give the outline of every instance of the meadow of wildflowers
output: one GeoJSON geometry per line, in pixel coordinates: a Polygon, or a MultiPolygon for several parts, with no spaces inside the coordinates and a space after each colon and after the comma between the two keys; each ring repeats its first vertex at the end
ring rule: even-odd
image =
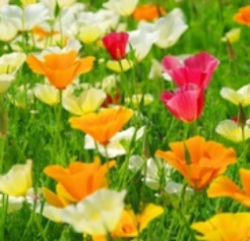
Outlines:
{"type": "Polygon", "coordinates": [[[250,0],[102,0],[0,0],[0,241],[197,241],[250,241],[250,108],[250,0]]]}

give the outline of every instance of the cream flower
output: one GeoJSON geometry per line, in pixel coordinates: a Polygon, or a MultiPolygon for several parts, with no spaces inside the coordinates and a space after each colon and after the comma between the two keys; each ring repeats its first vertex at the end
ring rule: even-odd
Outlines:
{"type": "Polygon", "coordinates": [[[78,115],[83,115],[96,111],[101,105],[104,101],[106,97],[106,95],[104,91],[100,89],[92,88],[89,89],[84,91],[77,97],[71,94],[72,95],[67,95],[63,97],[63,107],[68,111],[73,114],[78,115]]]}
{"type": "Polygon", "coordinates": [[[236,90],[226,87],[222,88],[221,92],[220,93],[223,98],[231,102],[236,105],[242,104],[241,105],[244,107],[250,105],[250,84],[249,84],[242,87],[238,90],[236,90]]]}
{"type": "Polygon", "coordinates": [[[139,1],[140,0],[110,0],[102,5],[104,6],[104,7],[113,11],[122,16],[128,16],[132,14],[137,5],[139,1]]]}
{"type": "Polygon", "coordinates": [[[234,142],[240,142],[244,140],[245,139],[246,140],[250,138],[250,129],[248,125],[245,125],[243,129],[244,131],[244,139],[243,138],[242,127],[239,126],[235,121],[231,120],[224,120],[219,123],[216,128],[216,132],[225,138],[230,140],[234,142]]]}
{"type": "Polygon", "coordinates": [[[40,101],[52,106],[57,104],[61,101],[60,100],[59,90],[54,87],[54,86],[47,84],[40,84],[38,83],[33,89],[35,97],[39,99],[40,101]]]}
{"type": "Polygon", "coordinates": [[[85,139],[84,146],[85,149],[93,149],[97,148],[97,151],[103,156],[108,158],[112,158],[126,154],[126,150],[124,146],[122,145],[122,141],[125,141],[130,142],[134,138],[135,141],[139,140],[143,136],[145,129],[145,127],[141,127],[140,129],[136,131],[135,127],[130,127],[129,129],[119,132],[116,134],[111,138],[109,143],[105,146],[101,145],[102,144],[95,143],[94,139],[89,135],[85,135],[85,139]]]}
{"type": "Polygon", "coordinates": [[[17,164],[12,167],[8,173],[4,175],[0,175],[0,192],[1,192],[8,195],[15,196],[24,196],[28,190],[32,187],[32,175],[31,171],[32,167],[32,161],[28,160],[26,164],[17,164]]]}
{"type": "Polygon", "coordinates": [[[6,21],[2,20],[0,22],[0,40],[6,42],[8,42],[15,38],[16,34],[17,36],[18,30],[12,23],[5,20],[6,21]]]}
{"type": "Polygon", "coordinates": [[[12,81],[14,80],[15,76],[16,73],[21,66],[24,62],[26,58],[26,55],[22,53],[12,53],[10,54],[6,54],[0,57],[0,94],[4,93],[9,87],[12,81]]]}
{"type": "Polygon", "coordinates": [[[174,45],[178,40],[183,33],[187,30],[188,26],[185,22],[183,12],[179,9],[175,9],[165,16],[160,18],[154,23],[140,22],[139,27],[139,29],[143,29],[148,32],[152,32],[156,31],[159,33],[159,37],[155,44],[159,47],[162,48],[168,48],[174,45]]]}
{"type": "Polygon", "coordinates": [[[63,221],[71,225],[77,232],[82,233],[86,233],[90,235],[106,235],[108,232],[112,232],[116,227],[120,219],[122,211],[124,207],[124,198],[126,194],[126,191],[117,192],[107,189],[102,189],[84,199],[75,205],[70,205],[63,209],[62,209],[61,213],[62,221],[63,221]]]}
{"type": "MultiPolygon", "coordinates": [[[[8,196],[8,202],[7,209],[7,213],[11,213],[19,210],[23,207],[23,203],[25,200],[25,198],[21,196],[16,197],[14,196],[8,196]]],[[[0,207],[4,206],[3,205],[3,195],[0,195],[0,207]]]]}
{"type": "Polygon", "coordinates": [[[135,56],[138,61],[140,61],[146,57],[146,56],[149,52],[152,46],[159,38],[159,33],[155,31],[156,32],[148,32],[143,29],[139,29],[134,31],[129,32],[129,42],[132,47],[132,51],[133,49],[135,52],[135,56]]]}
{"type": "Polygon", "coordinates": [[[39,3],[35,4],[31,4],[24,7],[24,9],[21,8],[15,5],[4,5],[1,10],[1,15],[3,20],[12,23],[18,30],[23,31],[29,31],[37,25],[49,19],[49,14],[48,10],[43,4],[39,3]]]}

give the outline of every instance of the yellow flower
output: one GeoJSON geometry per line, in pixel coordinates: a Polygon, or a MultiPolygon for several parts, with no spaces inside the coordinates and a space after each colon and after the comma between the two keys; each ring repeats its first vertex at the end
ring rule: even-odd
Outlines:
{"type": "Polygon", "coordinates": [[[0,175],[0,192],[1,192],[8,195],[15,196],[21,196],[25,195],[28,190],[32,187],[32,161],[28,160],[26,164],[18,164],[13,166],[8,173],[4,175],[0,175]]]}
{"type": "Polygon", "coordinates": [[[234,142],[240,142],[246,140],[250,138],[250,129],[248,125],[245,125],[243,129],[244,131],[244,140],[243,138],[242,127],[238,125],[235,121],[231,120],[224,120],[219,123],[216,128],[216,132],[222,136],[234,142]]]}
{"type": "Polygon", "coordinates": [[[83,115],[96,111],[101,105],[104,101],[106,97],[106,95],[104,91],[100,89],[92,88],[89,89],[84,91],[77,97],[73,95],[68,94],[63,97],[63,107],[71,113],[77,115],[83,115]]]}
{"type": "Polygon", "coordinates": [[[238,90],[236,90],[229,88],[226,87],[222,88],[222,89],[220,93],[223,98],[231,102],[236,105],[242,104],[241,105],[244,107],[250,105],[250,84],[249,84],[242,87],[238,90]]]}
{"type": "Polygon", "coordinates": [[[108,68],[118,73],[126,72],[127,71],[131,68],[133,67],[133,62],[131,61],[126,60],[128,59],[122,59],[119,64],[119,61],[111,60],[107,61],[107,65],[106,63],[107,68],[108,68]]]}
{"type": "Polygon", "coordinates": [[[221,213],[214,216],[208,220],[203,222],[199,222],[192,224],[191,228],[197,231],[202,234],[196,237],[198,240],[215,241],[246,241],[250,239],[250,213],[235,213],[237,214],[229,213],[221,213]]]}
{"type": "Polygon", "coordinates": [[[226,33],[222,39],[223,42],[227,42],[227,41],[231,43],[231,44],[236,42],[239,41],[241,33],[241,29],[239,28],[234,28],[232,29],[226,33]]]}
{"type": "MultiPolygon", "coordinates": [[[[142,230],[144,230],[152,220],[156,218],[164,212],[164,209],[160,206],[151,203],[146,206],[142,212],[143,213],[136,214],[130,209],[124,209],[121,216],[120,220],[118,224],[112,233],[111,232],[112,237],[116,238],[120,237],[121,238],[127,238],[138,237],[138,236],[142,230]]],[[[101,240],[106,241],[106,238],[101,236],[92,237],[94,241],[97,241],[101,240]]]]}
{"type": "Polygon", "coordinates": [[[80,33],[79,31],[78,39],[82,42],[86,44],[90,44],[94,42],[100,38],[103,34],[103,30],[98,26],[94,26],[88,25],[90,26],[84,26],[80,28],[80,33]]]}
{"type": "Polygon", "coordinates": [[[34,90],[34,94],[40,101],[52,106],[58,104],[60,101],[59,90],[54,87],[54,86],[46,84],[36,84],[36,85],[33,90],[34,90]]]}
{"type": "Polygon", "coordinates": [[[31,4],[33,4],[37,2],[36,0],[20,0],[20,1],[24,7],[25,6],[31,4]]]}

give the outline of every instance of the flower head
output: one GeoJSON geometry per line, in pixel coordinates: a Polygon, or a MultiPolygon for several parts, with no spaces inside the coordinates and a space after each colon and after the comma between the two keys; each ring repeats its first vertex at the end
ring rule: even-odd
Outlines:
{"type": "Polygon", "coordinates": [[[116,13],[122,16],[128,16],[132,14],[139,0],[110,0],[102,5],[104,6],[104,7],[111,10],[116,13]]]}
{"type": "Polygon", "coordinates": [[[244,127],[240,126],[236,121],[232,120],[223,120],[218,124],[216,128],[216,132],[227,139],[237,143],[238,142],[244,141],[250,138],[250,129],[248,125],[244,125],[244,127]]]}
{"type": "MultiPolygon", "coordinates": [[[[142,212],[138,214],[135,214],[133,210],[129,208],[125,208],[122,212],[121,218],[120,219],[116,227],[111,234],[112,237],[116,238],[120,237],[121,238],[127,238],[138,237],[141,231],[145,229],[152,220],[156,218],[164,212],[164,209],[160,206],[151,203],[146,205],[142,212]]],[[[93,241],[97,241],[101,240],[106,241],[106,238],[100,239],[101,237],[93,237],[93,241]]]]}
{"type": "Polygon", "coordinates": [[[15,196],[24,196],[27,192],[32,186],[32,161],[28,160],[26,164],[17,164],[13,166],[7,174],[1,175],[0,176],[0,192],[1,192],[8,195],[15,196]]]}
{"type": "Polygon", "coordinates": [[[112,232],[115,228],[120,219],[124,205],[124,198],[126,194],[126,191],[117,192],[112,190],[106,189],[101,189],[77,203],[77,206],[71,205],[61,210],[61,216],[63,221],[72,225],[74,229],[78,232],[82,233],[86,233],[90,235],[105,235],[109,232],[112,232]]]}
{"type": "Polygon", "coordinates": [[[208,220],[203,222],[199,222],[192,224],[191,228],[197,231],[203,235],[196,236],[198,240],[215,241],[241,241],[250,239],[250,213],[235,213],[237,214],[229,213],[221,213],[217,214],[208,220]]]}
{"type": "Polygon", "coordinates": [[[250,6],[246,6],[242,8],[241,7],[238,13],[234,15],[234,21],[235,21],[241,24],[246,25],[249,27],[250,27],[250,6]]]}
{"type": "Polygon", "coordinates": [[[133,18],[137,20],[144,20],[149,21],[154,20],[165,14],[165,11],[163,7],[151,4],[147,4],[149,5],[143,5],[136,8],[133,13],[133,18]]]}
{"type": "Polygon", "coordinates": [[[193,84],[189,84],[176,89],[173,93],[166,91],[162,93],[161,98],[162,101],[165,105],[168,110],[178,119],[185,122],[192,122],[199,118],[202,113],[202,112],[204,105],[204,91],[197,86],[193,84]]]}
{"type": "Polygon", "coordinates": [[[170,144],[171,151],[166,151],[166,152],[159,150],[156,152],[156,156],[161,157],[166,161],[174,168],[178,170],[185,178],[191,187],[197,190],[201,189],[208,185],[214,178],[226,171],[227,166],[236,162],[236,154],[233,148],[225,148],[223,145],[213,141],[205,141],[205,139],[199,136],[195,136],[183,142],[176,142],[170,144]]]}
{"type": "Polygon", "coordinates": [[[192,83],[202,88],[206,88],[211,80],[213,73],[218,66],[219,62],[215,57],[206,52],[202,52],[187,58],[182,62],[184,63],[179,62],[178,58],[173,56],[167,56],[163,58],[162,63],[163,70],[169,75],[178,86],[181,86],[192,83]]]}
{"type": "Polygon", "coordinates": [[[103,43],[108,51],[113,60],[119,60],[124,58],[126,54],[126,48],[129,37],[129,36],[127,33],[123,32],[117,33],[113,32],[107,35],[102,39],[103,43]]]}
{"type": "Polygon", "coordinates": [[[28,65],[33,71],[33,72],[47,76],[49,82],[53,85],[58,89],[64,89],[70,84],[71,84],[76,77],[81,74],[89,72],[92,69],[95,58],[91,56],[77,60],[77,52],[80,48],[80,44],[75,40],[69,40],[67,45],[62,49],[57,48],[59,47],[52,47],[47,49],[42,52],[41,56],[30,55],[27,60],[28,65]]]}
{"type": "Polygon", "coordinates": [[[78,129],[92,136],[95,140],[97,142],[103,145],[107,145],[112,137],[129,121],[133,114],[132,110],[120,107],[119,109],[105,109],[97,113],[92,113],[85,115],[81,117],[74,117],[70,118],[69,122],[70,122],[72,128],[78,129]]]}
{"type": "Polygon", "coordinates": [[[87,163],[75,162],[70,164],[68,168],[64,168],[58,165],[49,166],[44,169],[44,173],[58,182],[56,189],[56,194],[44,187],[43,192],[45,198],[50,205],[58,207],[64,207],[72,203],[76,203],[83,199],[97,190],[102,188],[107,187],[108,183],[105,177],[107,171],[115,165],[115,161],[111,161],[108,163],[100,166],[100,161],[97,157],[93,163],[87,163]]]}
{"type": "Polygon", "coordinates": [[[244,107],[250,105],[250,84],[247,84],[240,88],[241,89],[236,90],[226,87],[222,88],[220,93],[223,98],[227,100],[236,105],[242,104],[241,105],[244,107]]]}

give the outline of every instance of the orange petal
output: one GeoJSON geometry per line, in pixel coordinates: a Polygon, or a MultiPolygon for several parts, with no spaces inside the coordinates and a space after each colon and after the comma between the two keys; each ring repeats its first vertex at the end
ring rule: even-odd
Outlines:
{"type": "Polygon", "coordinates": [[[43,61],[41,61],[38,59],[33,55],[29,55],[26,61],[29,66],[32,70],[34,72],[38,74],[45,74],[44,69],[45,65],[43,61]]]}
{"type": "Polygon", "coordinates": [[[76,73],[76,75],[78,75],[89,72],[93,67],[95,59],[96,58],[92,56],[88,56],[90,57],[83,58],[77,61],[79,63],[76,73]]]}
{"type": "Polygon", "coordinates": [[[77,52],[73,50],[67,53],[56,53],[46,54],[44,57],[45,63],[48,68],[55,70],[65,70],[69,68],[74,64],[76,59],[77,53],[77,52]]]}
{"type": "Polygon", "coordinates": [[[44,187],[42,187],[42,192],[44,197],[49,204],[56,207],[60,208],[64,207],[64,205],[60,200],[57,195],[48,189],[44,187]]]}
{"type": "Polygon", "coordinates": [[[207,192],[208,197],[214,198],[215,197],[229,197],[233,199],[235,199],[235,195],[237,194],[241,195],[245,195],[244,194],[240,188],[232,181],[227,177],[225,176],[221,176],[217,178],[211,183],[211,184],[208,189],[207,192]]]}
{"type": "Polygon", "coordinates": [[[239,173],[240,171],[241,182],[243,185],[244,190],[245,192],[249,197],[250,199],[250,170],[244,169],[240,169],[239,173]]]}

